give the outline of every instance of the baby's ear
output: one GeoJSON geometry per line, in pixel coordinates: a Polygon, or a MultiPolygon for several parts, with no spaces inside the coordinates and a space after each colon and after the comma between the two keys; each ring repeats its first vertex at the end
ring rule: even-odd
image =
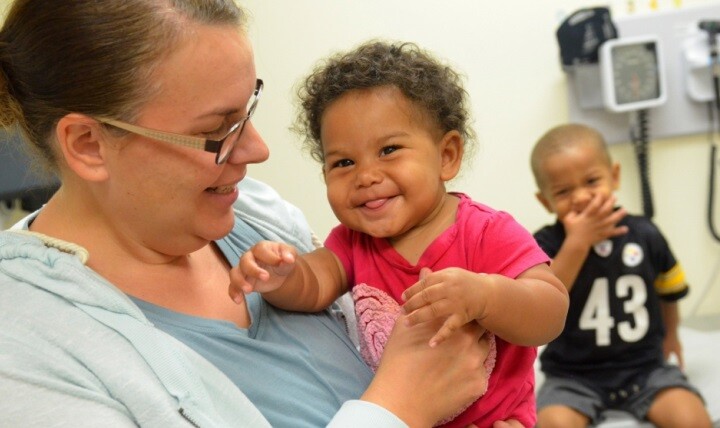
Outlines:
{"type": "Polygon", "coordinates": [[[543,192],[538,191],[535,195],[537,199],[545,208],[550,214],[554,213],[552,206],[545,196],[541,193],[543,192]]]}
{"type": "Polygon", "coordinates": [[[458,173],[460,169],[464,152],[464,141],[458,130],[451,130],[445,134],[439,144],[441,167],[441,174],[440,178],[444,181],[448,181],[454,178],[458,173]]]}
{"type": "Polygon", "coordinates": [[[76,113],[70,113],[59,120],[56,126],[56,134],[60,152],[65,163],[72,171],[84,180],[93,181],[101,181],[107,179],[106,161],[105,156],[106,142],[100,130],[101,125],[96,121],[88,116],[76,113]]]}

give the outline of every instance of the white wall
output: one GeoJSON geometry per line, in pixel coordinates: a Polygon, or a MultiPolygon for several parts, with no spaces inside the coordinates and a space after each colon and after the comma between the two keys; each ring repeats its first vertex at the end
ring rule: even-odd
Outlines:
{"type": "MultiPolygon", "coordinates": [[[[563,17],[582,7],[597,6],[596,2],[580,0],[504,1],[453,0],[444,2],[429,0],[238,0],[251,14],[250,32],[254,42],[259,76],[265,79],[266,89],[254,122],[264,136],[272,152],[269,163],[251,167],[250,174],[271,183],[288,199],[303,209],[314,229],[323,238],[336,221],[327,204],[319,166],[300,150],[299,139],[288,130],[294,116],[292,87],[308,72],[318,59],[338,50],[345,50],[369,38],[382,37],[416,42],[452,64],[467,77],[466,86],[471,97],[479,143],[476,157],[452,187],[494,207],[511,213],[531,231],[553,220],[534,199],[535,188],[528,164],[529,151],[536,140],[546,129],[569,120],[564,75],[560,68],[555,31],[563,17]]],[[[693,291],[680,307],[684,315],[720,313],[720,278],[714,271],[715,264],[720,262],[720,244],[713,241],[706,224],[707,177],[709,145],[704,135],[652,142],[650,164],[656,214],[655,220],[664,232],[686,270],[693,291]],[[700,302],[708,285],[710,293],[700,302]]],[[[611,146],[612,155],[622,164],[623,180],[618,195],[621,203],[638,214],[641,210],[638,174],[632,149],[628,144],[611,146]]],[[[626,0],[610,3],[615,17],[627,14],[626,0]]],[[[686,1],[680,7],[687,7],[716,0],[686,1]]],[[[638,2],[636,13],[653,13],[638,2]]],[[[663,9],[675,7],[675,2],[658,2],[663,9]]]]}

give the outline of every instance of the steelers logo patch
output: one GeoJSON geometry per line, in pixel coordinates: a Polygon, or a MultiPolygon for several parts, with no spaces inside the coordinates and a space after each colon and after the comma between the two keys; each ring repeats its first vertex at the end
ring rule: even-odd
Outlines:
{"type": "Polygon", "coordinates": [[[593,247],[594,252],[599,256],[604,258],[609,256],[612,252],[613,244],[611,240],[605,240],[595,244],[593,247]]]}
{"type": "Polygon", "coordinates": [[[633,267],[637,266],[643,261],[644,255],[642,248],[638,244],[634,243],[627,243],[623,249],[622,255],[622,259],[624,264],[629,267],[633,267]]]}

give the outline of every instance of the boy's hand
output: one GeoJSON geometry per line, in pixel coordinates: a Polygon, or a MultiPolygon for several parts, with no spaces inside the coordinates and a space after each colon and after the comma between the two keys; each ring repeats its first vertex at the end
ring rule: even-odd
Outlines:
{"type": "Polygon", "coordinates": [[[230,274],[229,296],[237,303],[244,301],[243,293],[247,294],[254,291],[263,293],[276,290],[282,285],[285,279],[294,269],[297,252],[295,248],[284,243],[265,241],[261,241],[243,254],[237,266],[231,269],[230,274]]]}
{"type": "Polygon", "coordinates": [[[448,338],[454,331],[473,320],[482,318],[485,308],[485,301],[480,293],[472,292],[480,288],[467,286],[486,275],[474,273],[460,268],[448,268],[433,273],[427,268],[422,268],[420,275],[420,281],[407,289],[402,296],[405,302],[402,309],[407,313],[406,324],[413,325],[439,318],[445,320],[439,331],[432,337],[429,343],[433,347],[448,338]]]}
{"type": "Polygon", "coordinates": [[[600,195],[595,195],[585,208],[579,213],[571,212],[561,219],[567,235],[567,239],[572,239],[576,242],[588,248],[597,243],[610,238],[624,234],[628,232],[627,226],[617,226],[618,222],[627,215],[626,209],[622,208],[615,210],[616,197],[613,195],[605,199],[600,195]]]}
{"type": "Polygon", "coordinates": [[[678,367],[682,370],[684,370],[684,362],[681,343],[677,334],[677,332],[668,332],[665,337],[663,341],[663,348],[664,358],[667,362],[673,354],[677,361],[678,367]]]}

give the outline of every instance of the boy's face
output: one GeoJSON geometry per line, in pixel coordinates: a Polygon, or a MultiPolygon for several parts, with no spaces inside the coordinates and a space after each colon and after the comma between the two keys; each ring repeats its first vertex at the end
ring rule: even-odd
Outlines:
{"type": "Polygon", "coordinates": [[[396,87],[377,87],[366,90],[353,90],[342,95],[327,108],[321,119],[321,137],[325,160],[323,168],[329,202],[337,218],[348,227],[375,237],[396,238],[417,227],[431,224],[446,194],[445,182],[458,174],[462,156],[462,137],[454,130],[439,137],[431,120],[423,120],[416,107],[396,87]]]}
{"type": "Polygon", "coordinates": [[[566,148],[545,158],[541,165],[542,177],[542,188],[536,195],[538,199],[549,212],[555,213],[560,221],[570,212],[581,213],[596,194],[606,200],[619,186],[619,164],[609,164],[607,159],[594,144],[577,144],[566,148]]]}

